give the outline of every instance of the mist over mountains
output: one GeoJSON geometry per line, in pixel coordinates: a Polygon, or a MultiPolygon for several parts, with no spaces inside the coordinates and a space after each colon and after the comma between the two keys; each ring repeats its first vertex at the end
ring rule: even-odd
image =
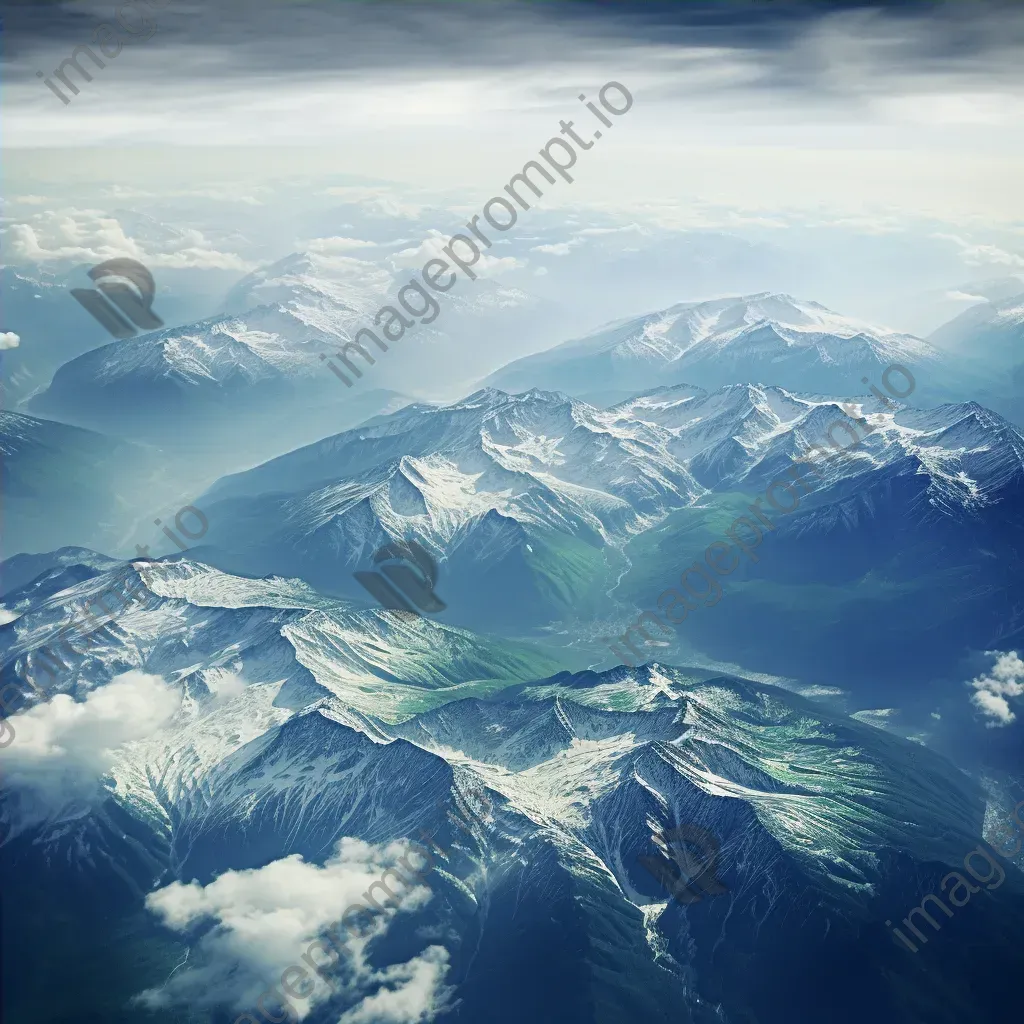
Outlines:
{"type": "Polygon", "coordinates": [[[3,552],[0,557],[0,1017],[15,1024],[657,1024],[982,1024],[1014,1018],[1024,951],[1024,254],[1020,205],[1024,18],[1012,7],[841,3],[530,4],[149,3],[159,27],[86,82],[67,111],[40,79],[72,64],[112,12],[85,4],[16,4],[7,13],[0,351],[3,552]],[[479,260],[382,350],[352,340],[450,245],[457,232],[480,240],[479,260]],[[160,328],[113,340],[70,291],[111,295],[89,272],[116,259],[141,265],[160,328]],[[572,143],[570,177],[540,194],[535,160],[572,143]],[[603,102],[616,85],[636,101],[624,120],[603,102]],[[515,227],[491,228],[514,197],[515,227]]]}

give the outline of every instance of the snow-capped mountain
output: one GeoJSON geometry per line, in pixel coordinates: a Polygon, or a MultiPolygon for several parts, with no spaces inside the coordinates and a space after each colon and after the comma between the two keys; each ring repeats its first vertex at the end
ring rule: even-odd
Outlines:
{"type": "Polygon", "coordinates": [[[333,352],[345,336],[337,334],[361,318],[360,309],[334,306],[331,318],[307,307],[267,304],[240,315],[220,315],[210,319],[100,346],[59,367],[48,388],[29,402],[32,410],[76,425],[117,435],[145,440],[175,452],[198,453],[213,466],[215,476],[414,402],[413,397],[389,389],[371,388],[347,394],[322,361],[323,352],[333,352]]]}
{"type": "MultiPolygon", "coordinates": [[[[890,411],[872,398],[846,402],[761,387],[737,386],[704,396],[685,385],[639,396],[609,413],[641,418],[671,433],[665,449],[683,456],[693,478],[711,490],[696,506],[673,513],[631,542],[626,551],[633,567],[615,596],[647,609],[672,581],[672,568],[703,562],[706,545],[720,541],[733,518],[756,516],[755,506],[767,512],[755,561],[745,557],[723,586],[729,592],[730,619],[708,612],[688,616],[682,653],[696,648],[728,664],[755,664],[783,674],[808,678],[841,660],[833,671],[871,700],[894,688],[911,690],[922,681],[947,675],[950,664],[968,651],[1021,642],[1024,619],[1024,594],[1020,589],[1024,484],[1024,435],[1011,422],[972,402],[924,410],[898,406],[890,411]],[[801,644],[779,643],[794,630],[794,609],[800,609],[801,644]],[[843,447],[862,440],[845,455],[810,454],[832,448],[830,437],[843,447]],[[727,628],[738,617],[749,625],[741,631],[727,628]],[[868,600],[882,592],[884,602],[868,600]]],[[[598,636],[618,633],[636,614],[620,614],[618,625],[597,630],[598,636]]],[[[955,692],[960,682],[951,679],[934,691],[955,692]]]]}
{"type": "MultiPolygon", "coordinates": [[[[956,922],[964,941],[937,948],[946,985],[938,995],[881,922],[900,918],[977,844],[987,806],[983,792],[941,757],[783,690],[713,673],[662,667],[553,675],[539,655],[424,620],[402,620],[321,597],[297,581],[240,579],[195,563],[136,563],[117,566],[56,594],[48,592],[0,632],[3,681],[32,670],[59,627],[89,597],[141,586],[142,599],[113,623],[57,652],[68,664],[56,687],[80,701],[130,668],[160,674],[181,696],[180,708],[161,729],[120,749],[93,790],[40,810],[14,784],[3,795],[0,866],[30,872],[41,855],[66,906],[84,907],[98,890],[108,902],[79,958],[122,1003],[184,972],[208,970],[211,948],[194,935],[169,936],[141,907],[146,892],[178,880],[199,892],[219,877],[297,858],[322,865],[343,836],[378,845],[428,832],[441,854],[428,902],[377,942],[410,953],[432,940],[449,951],[445,979],[460,1001],[437,1022],[579,1019],[612,1022],[678,1017],[700,1024],[745,1020],[757,1024],[808,1024],[819,1019],[820,996],[808,977],[849,993],[838,1021],[859,1020],[932,1022],[941,1003],[961,1021],[982,1024],[989,1005],[966,981],[975,966],[972,937],[1019,928],[1021,880],[956,922]],[[674,899],[650,864],[664,860],[677,825],[714,837],[718,846],[712,895],[674,899]],[[137,952],[130,971],[108,951],[127,932],[137,952]]],[[[313,1024],[332,1022],[347,1008],[343,996],[326,997],[307,1018],[313,1024]]],[[[32,922],[17,905],[7,917],[32,935],[32,922]]]]}
{"type": "Polygon", "coordinates": [[[98,573],[115,567],[122,561],[81,547],[69,546],[39,554],[17,554],[0,562],[0,593],[7,611],[21,612],[45,595],[63,590],[98,573]]]}
{"type": "Polygon", "coordinates": [[[996,503],[1024,485],[1024,433],[1002,417],[972,402],[921,410],[895,404],[892,412],[872,397],[849,401],[790,393],[781,388],[752,385],[727,386],[709,394],[686,384],[641,394],[608,410],[625,422],[655,423],[669,433],[664,445],[670,453],[684,461],[698,482],[712,489],[765,488],[805,452],[820,449],[831,452],[830,431],[840,445],[852,447],[848,456],[831,459],[822,457],[817,472],[833,486],[852,479],[862,488],[866,475],[880,472],[925,477],[930,506],[956,518],[996,503]],[[833,427],[845,423],[850,429],[833,427]]]}
{"type": "Polygon", "coordinates": [[[219,447],[236,452],[235,462],[221,461],[220,471],[302,444],[393,408],[397,393],[370,387],[351,398],[322,362],[371,319],[393,282],[390,273],[369,263],[346,258],[295,254],[265,269],[249,275],[231,291],[224,314],[101,346],[60,366],[48,388],[30,400],[32,410],[81,426],[131,437],[141,437],[169,448],[214,451],[219,447]]]}
{"type": "MultiPolygon", "coordinates": [[[[415,539],[439,565],[438,594],[447,605],[440,619],[515,635],[568,620],[572,643],[595,644],[658,597],[679,568],[697,558],[776,479],[790,480],[794,462],[816,446],[852,443],[843,423],[864,440],[851,454],[806,467],[801,507],[764,538],[765,556],[755,565],[746,560],[730,585],[741,589],[756,577],[841,588],[884,567],[894,584],[914,588],[928,584],[938,601],[966,579],[975,581],[971,597],[931,619],[918,615],[912,628],[941,631],[934,657],[956,645],[988,643],[1017,631],[1021,623],[993,610],[994,595],[1013,589],[1019,558],[1017,514],[1024,489],[1024,437],[1004,419],[970,402],[926,411],[882,406],[873,397],[849,402],[756,385],[728,386],[711,393],[685,384],[644,394],[604,411],[565,396],[535,391],[514,397],[486,389],[448,407],[407,409],[220,481],[197,500],[210,519],[211,529],[195,556],[234,573],[301,577],[323,591],[366,600],[352,573],[373,568],[373,553],[390,542],[415,539]],[[966,575],[930,580],[954,556],[966,575]]],[[[709,622],[688,627],[688,635],[703,644],[735,644],[709,622]]],[[[739,643],[768,644],[777,659],[803,656],[757,631],[739,643]]]]}
{"type": "Polygon", "coordinates": [[[338,341],[349,338],[363,325],[370,321],[394,283],[390,271],[369,262],[349,257],[302,252],[293,253],[270,265],[250,273],[232,288],[225,301],[225,311],[241,314],[260,306],[271,306],[288,310],[298,320],[338,341]]]}
{"type": "MultiPolygon", "coordinates": [[[[0,286],[5,300],[0,330],[18,333],[22,342],[17,348],[3,351],[0,361],[7,406],[24,411],[22,403],[46,388],[58,367],[110,341],[110,335],[71,295],[72,287],[91,288],[94,284],[87,275],[88,265],[62,260],[0,267],[0,286]]],[[[229,282],[237,278],[237,270],[160,265],[153,268],[158,287],[154,307],[166,326],[193,322],[215,310],[229,282]]],[[[168,230],[183,247],[189,243],[185,237],[157,223],[155,235],[161,238],[168,230]]]]}
{"type": "MultiPolygon", "coordinates": [[[[112,568],[99,569],[90,561],[78,564],[80,580],[55,592],[47,574],[15,593],[23,613],[0,631],[0,663],[6,681],[39,677],[39,661],[55,659],[69,665],[57,690],[79,698],[127,669],[140,669],[195,688],[197,701],[203,699],[207,671],[235,671],[250,681],[283,684],[277,703],[335,695],[353,709],[387,716],[386,706],[399,716],[433,706],[432,690],[471,680],[484,692],[495,684],[555,669],[556,663],[525,648],[494,642],[430,620],[398,617],[378,609],[357,609],[347,602],[322,597],[301,581],[276,578],[254,580],[231,576],[197,562],[119,562],[112,568]]],[[[20,684],[30,705],[40,698],[24,683],[20,684]]]]}
{"type": "Polygon", "coordinates": [[[919,338],[862,324],[814,302],[798,300],[787,295],[761,294],[681,304],[608,326],[588,336],[509,364],[489,377],[487,384],[513,392],[539,387],[580,395],[623,395],[668,384],[689,383],[712,389],[725,385],[761,381],[791,390],[843,394],[866,376],[874,383],[892,362],[910,366],[930,391],[947,382],[949,372],[935,348],[919,338]]]}
{"type": "Polygon", "coordinates": [[[230,571],[259,575],[270,572],[302,576],[327,593],[360,594],[351,572],[370,567],[373,552],[390,541],[413,538],[444,562],[443,600],[469,614],[463,623],[535,623],[542,609],[584,597],[600,576],[611,571],[604,558],[633,533],[664,517],[668,510],[691,504],[703,490],[643,423],[615,423],[609,415],[561,395],[536,392],[517,397],[484,390],[445,408],[410,408],[220,481],[197,501],[207,512],[212,528],[199,555],[230,571]],[[484,565],[491,581],[482,594],[476,589],[484,565]]]}
{"type": "Polygon", "coordinates": [[[435,324],[414,323],[415,345],[402,344],[400,356],[362,367],[371,377],[355,391],[346,388],[325,363],[363,327],[371,327],[381,305],[392,304],[406,277],[361,259],[297,252],[247,276],[231,290],[219,315],[95,348],[61,365],[47,388],[32,397],[29,410],[86,428],[149,441],[165,447],[207,452],[229,447],[240,454],[233,464],[221,463],[221,472],[312,441],[395,408],[394,396],[412,399],[388,386],[401,379],[407,387],[439,386],[437,365],[460,366],[472,377],[473,360],[456,356],[486,334],[499,352],[502,332],[517,329],[516,312],[533,314],[537,305],[524,294],[482,277],[473,290],[440,295],[445,315],[435,324]]]}
{"type": "MultiPolygon", "coordinates": [[[[136,420],[149,423],[144,429],[155,439],[165,436],[171,425],[183,421],[187,433],[191,415],[208,419],[213,411],[245,402],[282,401],[291,396],[290,385],[294,378],[320,384],[323,374],[318,357],[329,341],[288,310],[268,304],[240,317],[223,315],[183,327],[158,331],[136,338],[116,341],[84,354],[60,367],[49,387],[30,402],[32,410],[111,430],[129,431],[136,420]]],[[[206,427],[206,422],[192,428],[193,433],[206,427]]]]}

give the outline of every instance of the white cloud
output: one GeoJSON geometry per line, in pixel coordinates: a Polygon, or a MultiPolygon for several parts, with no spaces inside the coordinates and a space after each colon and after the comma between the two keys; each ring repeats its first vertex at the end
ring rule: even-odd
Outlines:
{"type": "Polygon", "coordinates": [[[13,332],[0,332],[0,350],[4,350],[16,348],[20,345],[20,336],[13,332]]]}
{"type": "Polygon", "coordinates": [[[393,988],[382,987],[364,999],[359,1005],[343,1014],[337,1024],[404,1024],[423,1020],[424,1010],[436,1005],[437,997],[448,968],[447,950],[433,945],[423,953],[404,964],[394,965],[379,973],[383,982],[396,984],[393,988]]]}
{"type": "Polygon", "coordinates": [[[336,927],[345,911],[353,905],[366,908],[366,892],[389,869],[403,870],[407,844],[396,841],[379,847],[354,838],[343,838],[322,868],[294,854],[257,869],[227,871],[208,884],[175,882],[149,895],[146,905],[169,927],[185,933],[206,927],[199,941],[193,940],[189,967],[170,976],[161,986],[142,993],[137,1000],[153,1009],[181,1005],[195,1009],[221,1006],[255,1014],[259,998],[271,990],[264,1003],[275,1008],[286,996],[299,1020],[304,1019],[315,1006],[336,995],[346,1004],[345,1023],[388,1021],[400,1024],[428,1021],[444,1008],[449,993],[442,984],[449,963],[446,949],[433,945],[406,962],[379,969],[369,964],[368,947],[385,932],[398,914],[417,910],[430,900],[430,889],[423,885],[402,886],[389,874],[386,879],[395,896],[367,927],[367,914],[348,918],[365,932],[359,936],[346,927],[336,927]],[[333,988],[310,972],[302,957],[314,940],[327,934],[342,953],[337,961],[318,944],[309,955],[333,979],[333,988]],[[288,982],[303,998],[281,992],[281,976],[289,967],[303,967],[308,977],[301,980],[291,971],[288,982]],[[328,972],[328,962],[344,964],[340,971],[328,972]]]}
{"type": "Polygon", "coordinates": [[[225,703],[242,694],[247,687],[246,682],[239,675],[226,669],[215,668],[207,670],[204,674],[205,683],[218,704],[225,703]]]}
{"type": "Polygon", "coordinates": [[[817,685],[813,685],[801,689],[798,691],[801,695],[810,699],[844,697],[844,691],[840,688],[817,685]]]}
{"type": "Polygon", "coordinates": [[[337,254],[363,248],[375,248],[377,243],[363,240],[338,236],[311,239],[305,242],[298,242],[295,248],[301,251],[307,251],[325,254],[337,254]]]}
{"type": "MultiPolygon", "coordinates": [[[[533,247],[532,251],[560,256],[569,255],[574,248],[588,244],[590,240],[600,240],[606,236],[629,235],[637,235],[645,237],[651,237],[655,234],[653,229],[643,227],[636,222],[614,227],[593,227],[577,230],[569,240],[562,242],[543,244],[533,247]]],[[[609,238],[614,247],[621,250],[622,240],[609,238]]]]}
{"type": "Polygon", "coordinates": [[[9,746],[0,751],[0,760],[6,784],[17,793],[17,819],[21,826],[42,820],[73,801],[89,802],[103,795],[101,780],[113,766],[118,748],[129,742],[146,738],[171,720],[181,706],[182,694],[159,676],[133,670],[114,677],[109,683],[92,691],[81,702],[64,693],[9,717],[8,723],[16,735],[9,746]]]}
{"type": "Polygon", "coordinates": [[[888,720],[899,715],[898,709],[886,708],[880,708],[878,709],[868,709],[852,713],[851,717],[874,727],[879,728],[884,728],[888,720]]]}
{"type": "Polygon", "coordinates": [[[449,262],[442,252],[442,248],[447,242],[447,237],[435,229],[430,229],[427,238],[418,245],[400,250],[388,257],[388,261],[395,270],[409,269],[418,271],[430,259],[442,259],[449,262]]]}
{"type": "Polygon", "coordinates": [[[947,233],[935,233],[932,237],[954,243],[960,248],[960,256],[966,264],[974,266],[987,266],[991,265],[1024,268],[1024,257],[991,244],[976,243],[965,239],[958,235],[947,233]]]}
{"type": "MultiPolygon", "coordinates": [[[[430,229],[427,238],[417,246],[401,250],[388,257],[388,261],[395,270],[410,269],[418,272],[429,259],[440,259],[451,265],[451,261],[442,250],[451,237],[435,229],[430,229]]],[[[485,250],[482,243],[478,243],[481,254],[479,259],[470,269],[481,278],[495,278],[508,271],[525,268],[526,263],[514,257],[497,257],[489,255],[485,250]]],[[[469,260],[469,250],[460,242],[453,251],[469,260]]],[[[453,267],[457,275],[461,277],[461,271],[453,267]]]]}
{"type": "Polygon", "coordinates": [[[88,693],[83,701],[77,702],[66,694],[60,694],[11,717],[18,729],[17,762],[22,765],[34,761],[61,761],[68,759],[81,766],[103,767],[108,764],[110,752],[126,742],[147,736],[169,720],[181,705],[181,693],[158,676],[133,670],[114,677],[109,683],[88,693]]]}
{"type": "Polygon", "coordinates": [[[39,212],[25,221],[10,224],[4,231],[5,246],[10,262],[98,262],[119,256],[137,259],[150,267],[221,269],[247,271],[255,267],[236,254],[218,251],[196,228],[172,229],[153,222],[153,238],[139,239],[128,234],[117,218],[98,211],[69,208],[64,210],[39,212]]]}
{"type": "Polygon", "coordinates": [[[563,243],[542,244],[542,245],[533,247],[532,251],[554,255],[561,256],[569,255],[576,242],[561,242],[563,243]]]}
{"type": "Polygon", "coordinates": [[[326,188],[325,194],[343,198],[346,202],[358,205],[368,212],[395,218],[408,218],[415,219],[425,210],[424,206],[411,202],[404,196],[387,186],[361,186],[337,186],[326,188]]]}
{"type": "Polygon", "coordinates": [[[1015,651],[1007,652],[986,652],[997,660],[987,674],[976,678],[969,683],[976,690],[971,699],[973,703],[990,721],[986,723],[989,728],[1007,726],[1017,719],[1007,698],[1024,696],[1024,663],[1015,651]]]}
{"type": "Polygon", "coordinates": [[[268,186],[248,185],[236,182],[229,185],[196,189],[169,189],[159,192],[142,189],[136,186],[115,183],[101,190],[101,194],[107,197],[124,201],[143,199],[191,198],[210,200],[217,203],[238,203],[251,206],[261,206],[265,204],[255,195],[247,194],[244,189],[254,193],[270,193],[274,190],[268,186]]]}
{"type": "Polygon", "coordinates": [[[625,225],[614,227],[598,227],[584,228],[577,232],[577,237],[600,236],[620,234],[638,234],[644,236],[649,236],[654,233],[649,229],[645,229],[636,223],[630,223],[625,225]]]}

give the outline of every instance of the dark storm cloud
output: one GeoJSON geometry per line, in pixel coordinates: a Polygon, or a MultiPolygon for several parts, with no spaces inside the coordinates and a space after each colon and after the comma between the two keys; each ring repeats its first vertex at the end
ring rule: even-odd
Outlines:
{"type": "MultiPolygon", "coordinates": [[[[1024,22],[1018,5],[977,0],[958,3],[864,3],[853,0],[740,0],[611,3],[595,0],[507,3],[466,0],[443,3],[264,0],[171,0],[155,14],[160,29],[146,44],[158,66],[161,53],[187,46],[193,61],[187,66],[209,78],[268,76],[354,76],[371,68],[376,73],[509,68],[560,64],[619,53],[631,47],[692,47],[740,50],[762,66],[764,86],[807,87],[823,70],[813,51],[792,55],[793,44],[818,24],[838,14],[876,13],[878,33],[891,32],[888,54],[896,71],[933,70],[1017,74],[1024,37],[1024,22]]],[[[112,22],[121,4],[36,2],[9,4],[5,20],[6,54],[13,77],[22,78],[54,53],[90,41],[99,22],[112,22]]],[[[174,75],[184,69],[179,59],[153,72],[174,75]]]]}

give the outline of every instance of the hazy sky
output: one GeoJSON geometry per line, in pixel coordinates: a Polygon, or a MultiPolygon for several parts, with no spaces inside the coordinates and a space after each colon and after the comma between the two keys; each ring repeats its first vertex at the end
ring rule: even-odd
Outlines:
{"type": "MultiPolygon", "coordinates": [[[[578,96],[594,100],[605,82],[622,82],[634,103],[577,161],[572,185],[559,180],[499,243],[487,272],[501,284],[485,301],[535,309],[529,324],[502,317],[509,339],[490,338],[493,363],[673,302],[767,290],[788,291],[874,323],[926,335],[978,298],[972,284],[1024,272],[1024,6],[974,1],[886,6],[776,0],[697,2],[408,2],[172,0],[110,4],[89,2],[9,4],[5,14],[4,165],[0,250],[4,262],[60,275],[118,255],[139,259],[156,272],[168,321],[182,323],[220,311],[227,293],[244,274],[298,251],[344,255],[396,273],[423,264],[425,248],[451,235],[556,135],[564,118],[587,139],[599,125],[578,96]],[[80,53],[92,76],[66,106],[43,83],[81,43],[102,55],[102,70],[80,53]],[[103,26],[112,24],[125,45],[117,52],[103,26]]],[[[22,308],[9,301],[0,328],[25,337],[23,359],[50,313],[30,295],[22,308]]]]}
{"type": "MultiPolygon", "coordinates": [[[[289,3],[163,0],[152,38],[131,42],[64,107],[35,74],[52,70],[119,8],[89,3],[14,5],[7,14],[7,76],[3,111],[8,194],[40,181],[69,186],[92,177],[152,188],[213,177],[251,180],[296,170],[336,172],[488,197],[554,133],[561,118],[591,121],[577,94],[593,96],[608,79],[626,84],[636,105],[581,162],[571,200],[625,210],[663,206],[665,219],[685,224],[701,203],[721,203],[758,213],[816,211],[884,226],[884,217],[926,217],[977,228],[1000,227],[1019,234],[1024,224],[1024,50],[1024,9],[973,2],[878,9],[821,3],[802,6],[771,0],[746,4],[472,3],[289,3]]],[[[132,10],[124,18],[144,28],[132,10]]],[[[570,199],[565,189],[548,202],[570,199]]]]}

